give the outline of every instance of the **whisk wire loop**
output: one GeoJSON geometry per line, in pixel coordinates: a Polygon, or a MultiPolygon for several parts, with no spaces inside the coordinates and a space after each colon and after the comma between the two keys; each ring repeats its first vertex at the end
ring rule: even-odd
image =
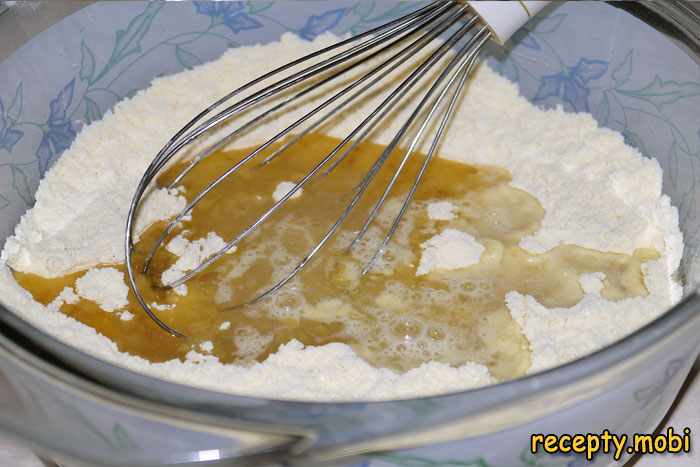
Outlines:
{"type": "MultiPolygon", "coordinates": [[[[383,152],[381,157],[382,165],[391,153],[398,145],[415,120],[420,114],[424,107],[444,78],[458,63],[478,39],[480,35],[486,33],[484,28],[480,32],[464,45],[455,58],[448,64],[443,73],[425,95],[414,111],[397,133],[391,142],[383,152]]],[[[362,238],[373,221],[389,195],[391,190],[401,174],[409,157],[414,151],[420,139],[419,137],[427,127],[432,118],[435,108],[434,106],[432,111],[427,115],[420,131],[407,150],[404,157],[395,171],[387,187],[379,199],[375,204],[362,227],[351,244],[351,248],[362,238]]],[[[468,23],[464,28],[468,28],[472,25],[468,23]]]]}
{"type": "MultiPolygon", "coordinates": [[[[440,7],[451,7],[454,2],[450,0],[436,0],[420,9],[379,26],[336,43],[289,62],[257,77],[222,97],[209,106],[189,122],[173,136],[160,152],[158,156],[166,150],[172,147],[173,143],[179,140],[189,130],[204,117],[223,104],[237,95],[270,78],[305,62],[370,36],[374,42],[381,40],[387,30],[390,32],[407,25],[440,7]]],[[[200,125],[205,132],[214,121],[210,120],[200,125]]],[[[196,139],[201,133],[188,133],[189,139],[196,139]]],[[[363,45],[363,43],[344,52],[348,53],[363,45]]],[[[325,62],[320,62],[314,66],[320,66],[325,62]]],[[[286,79],[292,79],[294,75],[286,79]]]]}
{"type": "MultiPolygon", "coordinates": [[[[460,65],[458,73],[453,76],[431,109],[427,117],[411,144],[402,161],[403,166],[415,149],[417,144],[447,92],[452,87],[455,80],[459,77],[459,81],[453,94],[434,138],[415,179],[399,211],[395,217],[388,232],[383,239],[379,248],[375,249],[374,253],[361,272],[363,276],[369,271],[379,256],[383,254],[390,240],[394,236],[405,213],[436,151],[443,134],[452,115],[458,99],[465,85],[467,79],[470,75],[476,62],[477,52],[472,51],[460,65]]],[[[489,39],[490,33],[483,29],[480,34],[482,43],[489,39]]],[[[385,193],[389,192],[398,177],[394,177],[385,193]]]]}
{"type": "MultiPolygon", "coordinates": [[[[341,215],[316,245],[295,267],[292,271],[270,288],[266,290],[253,299],[248,303],[254,303],[263,300],[283,287],[301,271],[305,266],[335,234],[366,191],[372,180],[393,150],[387,147],[375,162],[341,215]]],[[[470,65],[477,55],[468,53],[478,40],[485,41],[488,37],[488,30],[483,27],[460,51],[438,78],[414,112],[405,123],[403,128],[409,128],[419,115],[424,106],[454,68],[459,64],[458,70],[450,80],[432,107],[419,132],[414,139],[411,146],[414,150],[417,142],[437,109],[455,80],[466,69],[467,76],[471,69],[470,65]]],[[[414,192],[420,179],[415,179],[411,191],[402,206],[400,213],[394,221],[392,228],[379,249],[376,249],[372,257],[363,269],[362,274],[366,274],[383,249],[393,236],[414,192]]],[[[431,152],[427,153],[431,159],[455,105],[450,105],[431,147],[431,152]]],[[[396,146],[405,132],[396,135],[392,142],[396,146]]],[[[466,25],[452,37],[462,34],[472,25],[466,25]]],[[[404,164],[413,151],[407,151],[402,164],[404,164]]],[[[455,92],[452,100],[456,100],[463,85],[455,92]]],[[[385,193],[389,191],[395,182],[393,178],[385,193]]],[[[418,176],[422,178],[425,169],[421,168],[418,176]]],[[[427,167],[427,161],[422,165],[427,167]]]]}
{"type": "MultiPolygon", "coordinates": [[[[319,162],[280,199],[257,219],[223,247],[211,255],[195,268],[178,279],[169,283],[168,287],[176,287],[182,284],[209,266],[250,235],[271,216],[276,212],[297,192],[313,179],[320,170],[337,155],[340,150],[353,138],[366,123],[374,120],[373,125],[380,121],[373,118],[382,110],[385,105],[395,106],[405,94],[420,80],[430,67],[443,57],[451,47],[467,34],[475,22],[474,20],[463,25],[407,78],[401,84],[398,88],[332,151],[319,162]]],[[[382,154],[378,162],[374,164],[366,177],[363,188],[358,194],[358,201],[391,152],[401,139],[396,137],[382,154]]],[[[239,162],[202,191],[193,202],[200,200],[226,177],[230,175],[234,169],[239,167],[239,162]]],[[[246,161],[257,154],[257,150],[245,157],[242,161],[246,161]]],[[[341,93],[353,88],[357,82],[344,89],[341,93]]],[[[322,242],[321,247],[330,238],[329,236],[322,242]]],[[[406,129],[402,128],[401,137],[406,129]]],[[[348,216],[343,216],[342,221],[348,216]]],[[[306,118],[308,114],[301,118],[306,118]]],[[[337,226],[333,231],[337,231],[337,226]]]]}
{"type": "Polygon", "coordinates": [[[206,186],[169,222],[149,249],[144,262],[143,272],[148,272],[154,257],[169,236],[204,198],[221,183],[274,144],[290,136],[260,162],[261,167],[281,156],[310,132],[325,125],[393,73],[401,73],[406,66],[414,67],[348,135],[296,182],[290,190],[224,246],[179,278],[162,286],[173,288],[183,284],[219,259],[255,231],[318,175],[327,176],[353,153],[357,146],[369,136],[427,76],[434,80],[381,154],[374,160],[338,217],[306,255],[283,278],[248,302],[252,303],[265,299],[291,281],[318,253],[335,234],[364,196],[375,177],[404,139],[410,135],[410,143],[402,155],[397,168],[350,243],[351,249],[363,238],[391,194],[399,178],[440,110],[444,110],[428,150],[386,234],[362,269],[365,275],[387,248],[409,206],[445,131],[467,80],[474,68],[480,51],[491,34],[485,25],[473,32],[480,19],[466,3],[456,0],[437,0],[414,12],[378,27],[312,53],[274,69],[232,91],[209,106],[177,132],[158,153],[146,170],[136,189],[128,212],[125,234],[125,251],[128,280],[139,304],[156,324],[174,336],[183,335],[161,320],[147,303],[137,284],[133,261],[135,229],[134,219],[145,194],[159,173],[187,146],[236,117],[286,92],[290,93],[211,144],[199,149],[168,186],[174,189],[202,161],[226,146],[236,138],[292,104],[313,96],[325,86],[331,86],[352,71],[369,64],[370,69],[346,83],[308,111],[247,154],[206,186]],[[434,41],[437,47],[418,62],[409,60],[434,41]],[[263,87],[227,106],[226,102],[259,85],[263,87]],[[457,48],[454,58],[445,60],[449,49],[457,48]],[[444,60],[434,79],[429,72],[444,60]],[[448,37],[442,42],[435,40],[450,30],[448,37]],[[334,56],[321,58],[335,50],[334,56]],[[289,70],[290,75],[277,78],[289,70]],[[378,62],[385,54],[390,56],[378,62]]]}
{"type": "MultiPolygon", "coordinates": [[[[409,15],[401,22],[386,31],[334,56],[311,65],[260,90],[228,107],[204,122],[187,134],[187,138],[180,145],[176,145],[168,152],[169,156],[162,161],[161,166],[184,147],[223,122],[268,98],[277,94],[304,81],[315,77],[319,74],[351,59],[371,49],[376,45],[406,32],[410,34],[443,13],[455,7],[454,2],[438,1],[425,8],[421,15],[409,15]]],[[[204,150],[193,157],[191,162],[171,183],[170,187],[174,186],[198,163],[224,145],[239,133],[234,133],[223,139],[219,143],[204,150]]],[[[309,55],[295,62],[298,64],[310,60],[338,47],[357,40],[357,38],[352,38],[309,55]]],[[[265,79],[257,79],[250,82],[218,101],[218,106],[255,84],[261,83],[265,79]]],[[[285,65],[264,76],[270,77],[293,66],[285,65]]],[[[361,36],[366,37],[366,33],[361,36]]]]}
{"type": "MultiPolygon", "coordinates": [[[[125,234],[125,248],[126,258],[130,259],[133,247],[134,229],[133,221],[140,201],[155,176],[169,161],[176,154],[185,146],[191,143],[214,126],[215,121],[211,119],[192,130],[195,125],[221,105],[235,96],[268,79],[298,65],[367,37],[378,36],[372,39],[372,44],[377,42],[388,33],[398,30],[402,30],[418,21],[420,25],[430,19],[435,11],[453,7],[455,2],[451,0],[437,0],[416,11],[367,31],[326,47],[283,65],[252,80],[227,94],[198,114],[174,135],[159,152],[146,170],[135,191],[128,213],[125,234]]],[[[350,53],[358,48],[368,46],[368,41],[338,55],[350,53]]],[[[132,269],[127,265],[128,272],[131,278],[132,269]]],[[[322,62],[312,66],[321,66],[322,62]]],[[[293,79],[294,75],[285,79],[293,79]]],[[[192,161],[196,163],[196,158],[192,161]]]]}
{"type": "MultiPolygon", "coordinates": [[[[413,20],[395,30],[391,30],[341,53],[336,56],[313,65],[291,76],[277,82],[234,104],[202,124],[194,131],[198,136],[207,132],[212,128],[240,113],[290,88],[315,77],[370,50],[376,45],[393,38],[405,32],[409,33],[381,50],[386,50],[417,31],[436,17],[455,6],[447,4],[444,8],[438,9],[415,21],[413,20]]],[[[357,63],[336,73],[330,77],[279,103],[227,135],[195,156],[189,166],[171,183],[171,187],[177,184],[199,162],[225,146],[234,138],[260,121],[291,103],[310,93],[319,87],[354,69],[357,63]]]]}
{"type": "MultiPolygon", "coordinates": [[[[335,234],[365,193],[372,180],[387,159],[392,150],[388,147],[375,162],[370,170],[362,181],[351,200],[336,221],[308,254],[296,265],[292,271],[274,285],[254,298],[249,303],[259,302],[279,290],[292,280],[335,234]]],[[[478,37],[485,41],[489,32],[483,28],[470,42],[466,44],[439,77],[404,126],[408,128],[420,113],[424,105],[456,65],[461,62],[459,69],[461,71],[474,59],[475,55],[466,53],[474,44],[478,37]]],[[[450,81],[431,109],[429,118],[431,118],[459,73],[458,71],[450,81]]],[[[371,260],[364,266],[363,275],[367,272],[381,250],[377,249],[371,260]]],[[[470,28],[472,24],[467,24],[451,38],[462,38],[465,32],[470,28]]],[[[449,47],[446,41],[446,49],[439,55],[433,55],[423,65],[430,66],[430,61],[439,59],[449,47]]],[[[387,244],[396,230],[395,226],[384,239],[381,249],[387,244]]],[[[401,217],[410,203],[410,197],[403,202],[401,217]]],[[[437,142],[444,132],[440,130],[434,142],[432,151],[434,152],[437,142]]],[[[443,131],[449,118],[447,114],[441,127],[443,131]]],[[[411,197],[416,188],[419,179],[413,184],[411,197]]],[[[398,134],[393,142],[397,144],[400,139],[398,134]]],[[[398,219],[393,223],[397,225],[401,218],[397,215],[398,219]]],[[[427,127],[428,120],[425,120],[423,127],[427,127]]],[[[424,169],[419,174],[420,178],[425,171],[424,169]]],[[[455,94],[454,100],[459,93],[459,89],[455,94]]],[[[420,139],[420,133],[414,140],[420,139]]],[[[423,70],[416,70],[418,75],[423,70]]],[[[408,152],[403,163],[408,159],[408,152]]],[[[455,108],[451,104],[450,109],[455,108]]]]}
{"type": "MultiPolygon", "coordinates": [[[[432,40],[462,18],[464,14],[464,8],[456,13],[449,15],[445,20],[434,27],[416,41],[380,64],[372,70],[326,100],[266,141],[211,182],[193,198],[179,214],[168,223],[166,227],[152,247],[145,261],[144,272],[147,272],[155,254],[165,240],[181,221],[215,188],[227,178],[239,171],[244,165],[257,156],[263,151],[339,99],[364,83],[374,75],[385,69],[389,72],[393,71],[389,66],[407,53],[432,40]]],[[[360,95],[372,87],[386,75],[383,74],[364,87],[357,93],[342,103],[333,111],[328,113],[320,122],[325,121],[344,107],[351,103],[360,95]]],[[[212,256],[214,261],[219,258],[255,229],[253,229],[228,244],[212,256]]],[[[194,274],[183,276],[180,280],[163,285],[170,287],[175,287],[181,284],[210,264],[206,262],[200,268],[193,270],[194,274]]],[[[356,67],[377,56],[386,50],[390,50],[397,42],[394,42],[351,66],[356,67]]],[[[291,193],[271,208],[269,214],[273,213],[301,188],[304,184],[294,187],[291,193]]],[[[237,129],[234,133],[256,121],[259,116],[237,129]]],[[[323,81],[326,82],[340,75],[343,71],[323,81]]],[[[475,21],[474,17],[467,25],[471,26],[475,21]]],[[[267,219],[269,213],[264,213],[262,219],[267,219]]],[[[309,89],[301,92],[307,93],[309,89]]],[[[301,139],[297,137],[295,141],[301,139]]]]}

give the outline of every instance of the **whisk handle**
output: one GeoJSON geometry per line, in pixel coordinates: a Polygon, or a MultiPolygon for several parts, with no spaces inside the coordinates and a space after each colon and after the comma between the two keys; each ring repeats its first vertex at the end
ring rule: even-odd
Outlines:
{"type": "Polygon", "coordinates": [[[502,45],[519,29],[547,5],[552,2],[548,1],[497,1],[470,1],[468,2],[471,7],[481,18],[491,30],[493,39],[502,45]]]}

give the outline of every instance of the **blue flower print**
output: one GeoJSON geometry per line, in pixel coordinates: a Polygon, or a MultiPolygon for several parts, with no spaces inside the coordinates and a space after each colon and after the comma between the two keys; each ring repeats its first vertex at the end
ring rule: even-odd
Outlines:
{"type": "Polygon", "coordinates": [[[11,152],[14,147],[24,134],[23,132],[12,127],[12,123],[5,113],[5,107],[0,99],[0,149],[4,149],[11,152]]]}
{"type": "Polygon", "coordinates": [[[263,25],[255,19],[244,12],[244,6],[243,2],[216,1],[194,1],[196,11],[201,14],[206,15],[218,20],[232,30],[234,34],[246,30],[259,28],[263,25]]]}
{"type": "Polygon", "coordinates": [[[604,75],[608,68],[608,62],[601,60],[590,60],[582,57],[576,65],[572,67],[568,67],[563,71],[557,74],[543,76],[536,94],[533,101],[541,101],[550,97],[559,97],[571,105],[575,112],[590,112],[588,98],[590,91],[587,84],[592,80],[598,79],[604,75]]]}
{"type": "Polygon", "coordinates": [[[332,10],[317,16],[313,14],[308,20],[304,27],[299,31],[299,35],[303,38],[309,40],[313,40],[319,35],[335,27],[341,20],[346,12],[345,8],[332,10]]]}
{"type": "Polygon", "coordinates": [[[194,3],[196,11],[201,14],[207,15],[213,17],[222,17],[229,16],[244,9],[243,2],[217,1],[195,1],[194,3]]]}
{"type": "Polygon", "coordinates": [[[40,172],[44,173],[55,156],[58,155],[68,148],[76,135],[76,131],[73,128],[68,110],[72,103],[75,83],[75,78],[68,83],[50,103],[50,112],[46,123],[46,127],[40,144],[36,152],[36,156],[38,160],[40,172]]]}

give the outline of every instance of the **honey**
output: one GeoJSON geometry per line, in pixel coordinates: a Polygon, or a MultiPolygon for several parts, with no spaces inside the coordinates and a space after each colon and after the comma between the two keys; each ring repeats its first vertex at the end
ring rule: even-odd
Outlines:
{"type": "MultiPolygon", "coordinates": [[[[510,185],[510,173],[500,167],[472,166],[434,158],[398,230],[386,251],[366,275],[359,274],[388,230],[422,162],[423,155],[412,156],[377,219],[362,240],[349,249],[349,245],[397,167],[404,151],[397,149],[376,176],[363,198],[333,239],[301,273],[277,293],[259,303],[244,304],[291,271],[325,233],[347,205],[361,180],[384,148],[372,143],[362,143],[330,175],[320,177],[304,187],[301,197],[289,200],[286,206],[228,255],[188,282],[185,297],[162,287],[160,276],[177,258],[161,247],[148,275],[140,273],[137,279],[148,302],[174,306],[157,313],[162,320],[187,336],[179,339],[166,334],[145,315],[130,292],[128,310],[135,315],[129,322],[87,300],[62,305],[60,311],[92,327],[115,342],[120,350],[156,362],[183,358],[203,342],[212,342],[211,353],[223,362],[245,364],[260,361],[294,338],[309,346],[343,341],[373,365],[403,371],[432,360],[456,366],[469,361],[485,364],[496,379],[510,379],[524,374],[530,366],[530,346],[505,306],[505,296],[510,290],[530,295],[546,307],[572,307],[584,296],[579,281],[581,273],[604,273],[602,296],[610,300],[647,295],[642,270],[643,262],[659,257],[656,251],[642,248],[631,255],[590,250],[574,245],[561,245],[538,255],[519,248],[520,239],[537,231],[545,212],[533,196],[510,185]],[[424,275],[416,275],[424,242],[448,228],[470,233],[485,248],[477,265],[452,270],[436,269],[424,275]],[[455,208],[452,220],[431,220],[426,212],[429,203],[448,200],[455,208]]],[[[212,192],[194,209],[191,219],[174,232],[194,241],[214,232],[228,242],[274,203],[272,195],[280,182],[298,180],[340,141],[314,133],[264,167],[251,163],[212,192]]],[[[181,182],[190,201],[201,189],[253,149],[244,149],[216,153],[203,161],[181,182]]],[[[85,270],[54,279],[16,272],[16,280],[40,302],[48,305],[65,286],[72,287],[85,270]]],[[[165,224],[161,221],[142,234],[136,246],[135,261],[137,271],[165,224]]],[[[184,166],[178,163],[159,177],[159,184],[166,186],[184,166]]],[[[261,161],[274,147],[257,157],[261,161]]]]}

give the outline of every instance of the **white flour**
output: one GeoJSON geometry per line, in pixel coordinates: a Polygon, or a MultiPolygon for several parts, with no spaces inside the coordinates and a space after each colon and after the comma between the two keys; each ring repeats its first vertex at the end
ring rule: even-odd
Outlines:
{"type": "Polygon", "coordinates": [[[175,308],[176,304],[159,304],[155,302],[154,302],[149,305],[154,309],[160,311],[165,311],[170,309],[175,308]]]}
{"type": "MultiPolygon", "coordinates": [[[[534,195],[546,211],[540,230],[520,244],[535,253],[565,242],[599,250],[631,253],[638,247],[652,247],[662,253],[661,259],[645,264],[646,283],[651,295],[612,303],[598,296],[600,277],[581,277],[587,293],[573,309],[546,309],[530,297],[513,292],[507,295],[509,309],[531,344],[534,357],[531,372],[557,365],[599,349],[655,318],[680,298],[680,287],[670,279],[680,261],[682,242],[676,210],[661,192],[661,169],[656,161],[644,158],[634,149],[624,145],[622,135],[598,127],[590,115],[540,110],[518,96],[517,87],[483,66],[472,80],[438,153],[456,161],[503,166],[513,174],[513,185],[534,195]]],[[[122,233],[126,211],[134,188],[150,160],[175,131],[208,104],[267,69],[335,41],[326,35],[309,44],[287,33],[279,43],[230,50],[221,59],[189,71],[155,80],[150,88],[118,104],[103,120],[86,127],[45,177],[36,194],[36,206],[25,215],[4,248],[2,258],[13,268],[52,277],[93,265],[123,262],[122,233]]],[[[133,370],[187,384],[231,392],[277,398],[334,400],[402,398],[458,390],[491,383],[487,368],[473,363],[456,368],[433,362],[403,374],[371,367],[343,343],[307,348],[292,340],[264,362],[247,367],[223,365],[214,357],[192,350],[186,362],[174,361],[156,364],[118,352],[113,343],[86,326],[56,311],[58,305],[42,306],[17,285],[4,263],[0,269],[0,290],[5,304],[35,325],[76,347],[133,370]]],[[[167,218],[184,207],[184,197],[158,189],[143,208],[138,229],[158,219],[167,218]]],[[[278,127],[261,126],[237,141],[233,147],[245,147],[271,136],[278,127]]],[[[343,138],[358,121],[359,115],[346,114],[327,133],[343,138]]],[[[372,136],[377,143],[387,144],[402,121],[398,118],[372,136]]],[[[292,109],[278,119],[285,126],[300,116],[303,109],[292,109]]],[[[73,291],[64,290],[59,299],[68,302],[77,300],[73,291]]],[[[105,289],[124,282],[112,278],[101,282],[105,289]]],[[[368,103],[376,106],[381,95],[368,103]]],[[[108,301],[110,308],[122,302],[108,301]]]]}
{"type": "MultiPolygon", "coordinates": [[[[296,184],[292,182],[285,181],[278,184],[272,195],[275,202],[279,201],[288,193],[294,188],[296,184]]],[[[303,189],[300,189],[291,196],[290,199],[295,199],[300,197],[303,193],[303,189]]]]}
{"type": "Polygon", "coordinates": [[[134,317],[134,316],[131,312],[127,311],[124,311],[119,314],[121,320],[125,321],[129,321],[133,319],[134,317]]]}
{"type": "Polygon", "coordinates": [[[199,344],[200,351],[201,350],[206,353],[210,353],[213,351],[214,347],[213,343],[210,341],[206,341],[199,344]]]}
{"type": "Polygon", "coordinates": [[[73,289],[69,287],[65,287],[53,301],[47,305],[47,309],[53,312],[55,311],[59,311],[63,304],[73,304],[77,303],[81,298],[75,293],[73,289]]]}
{"type": "Polygon", "coordinates": [[[448,228],[421,244],[423,251],[418,268],[415,275],[422,275],[427,274],[434,269],[440,269],[451,270],[468,267],[478,263],[485,249],[471,234],[454,229],[448,228]]]}
{"type": "Polygon", "coordinates": [[[104,310],[110,312],[125,307],[128,303],[128,287],[124,280],[124,276],[118,269],[111,268],[95,268],[88,271],[76,281],[75,287],[77,294],[81,297],[96,303],[104,310]]]}
{"type": "Polygon", "coordinates": [[[444,220],[448,221],[454,219],[455,216],[453,212],[456,207],[451,203],[447,201],[440,201],[438,202],[433,202],[428,204],[427,209],[428,213],[428,217],[433,220],[444,220]]]}
{"type": "MultiPolygon", "coordinates": [[[[181,233],[176,236],[166,245],[166,249],[170,252],[179,257],[173,265],[162,273],[161,280],[164,284],[173,282],[180,278],[188,272],[194,269],[211,255],[215,253],[226,245],[225,241],[215,233],[210,232],[207,237],[190,241],[181,233]]],[[[227,253],[235,253],[236,247],[232,247],[227,253]]],[[[180,290],[186,293],[187,289],[185,287],[180,290]]]]}

